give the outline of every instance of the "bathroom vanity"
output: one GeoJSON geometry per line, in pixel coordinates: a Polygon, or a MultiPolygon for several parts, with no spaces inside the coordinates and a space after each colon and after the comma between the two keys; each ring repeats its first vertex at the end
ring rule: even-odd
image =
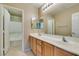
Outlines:
{"type": "Polygon", "coordinates": [[[73,39],[70,38],[70,40],[69,37],[65,37],[66,40],[69,42],[66,42],[62,41],[63,36],[53,35],[42,35],[40,36],[34,33],[32,33],[31,35],[30,33],[29,40],[30,45],[32,52],[35,54],[33,55],[42,56],[72,56],[79,55],[79,51],[78,53],[79,49],[79,45],[77,44],[76,44],[78,41],[76,43],[73,43],[73,39]],[[70,41],[67,40],[68,38],[70,41]]]}

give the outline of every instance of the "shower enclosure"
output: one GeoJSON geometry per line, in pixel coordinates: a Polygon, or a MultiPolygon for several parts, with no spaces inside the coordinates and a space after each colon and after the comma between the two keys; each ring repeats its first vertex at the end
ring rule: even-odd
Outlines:
{"type": "Polygon", "coordinates": [[[12,48],[15,48],[19,50],[22,50],[23,46],[23,42],[24,44],[23,40],[24,36],[23,38],[23,22],[22,18],[23,20],[22,16],[23,18],[22,14],[22,10],[15,8],[4,5],[0,5],[0,55],[6,55],[8,51],[12,48]]]}
{"type": "Polygon", "coordinates": [[[22,43],[22,20],[21,22],[22,18],[21,16],[11,15],[10,20],[9,35],[10,35],[10,47],[12,48],[16,48],[21,50],[22,46],[21,47],[22,43]]]}

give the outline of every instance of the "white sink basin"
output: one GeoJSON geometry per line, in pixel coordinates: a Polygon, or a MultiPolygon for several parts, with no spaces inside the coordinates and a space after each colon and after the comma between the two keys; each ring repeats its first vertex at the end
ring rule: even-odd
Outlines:
{"type": "Polygon", "coordinates": [[[74,44],[79,45],[79,38],[73,37],[64,37],[66,41],[70,44],[74,44]]]}
{"type": "Polygon", "coordinates": [[[41,34],[40,36],[38,33],[33,34],[33,35],[47,40],[51,40],[51,41],[58,41],[62,43],[65,43],[65,44],[75,44],[75,45],[79,45],[79,38],[76,38],[77,37],[61,36],[61,35],[41,34]],[[64,37],[65,41],[63,40],[63,37],[64,37]],[[65,41],[67,41],[65,42],[65,41]]]}
{"type": "Polygon", "coordinates": [[[64,36],[52,35],[46,34],[48,35],[41,35],[40,37],[51,40],[62,41],[63,37],[64,36]]]}
{"type": "Polygon", "coordinates": [[[51,40],[63,42],[69,44],[72,44],[79,45],[79,38],[71,37],[67,37],[69,36],[65,37],[64,38],[66,41],[66,42],[63,41],[63,37],[64,36],[54,35],[41,35],[41,37],[46,39],[51,40]]]}

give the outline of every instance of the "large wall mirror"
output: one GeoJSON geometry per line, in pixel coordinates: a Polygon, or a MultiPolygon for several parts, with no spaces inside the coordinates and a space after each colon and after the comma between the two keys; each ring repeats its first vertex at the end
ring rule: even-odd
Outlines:
{"type": "Polygon", "coordinates": [[[54,18],[50,16],[46,15],[40,18],[41,19],[37,19],[34,17],[32,18],[31,23],[31,29],[34,29],[35,30],[34,32],[38,31],[36,30],[35,29],[40,29],[40,31],[42,31],[44,33],[50,34],[54,34],[55,30],[54,32],[54,18]]]}

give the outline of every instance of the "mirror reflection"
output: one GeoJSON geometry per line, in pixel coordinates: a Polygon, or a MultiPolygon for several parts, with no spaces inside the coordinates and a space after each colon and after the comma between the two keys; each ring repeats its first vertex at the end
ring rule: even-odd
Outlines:
{"type": "Polygon", "coordinates": [[[32,29],[43,29],[44,28],[44,24],[43,19],[34,19],[36,20],[32,20],[32,25],[31,23],[32,29]]]}

